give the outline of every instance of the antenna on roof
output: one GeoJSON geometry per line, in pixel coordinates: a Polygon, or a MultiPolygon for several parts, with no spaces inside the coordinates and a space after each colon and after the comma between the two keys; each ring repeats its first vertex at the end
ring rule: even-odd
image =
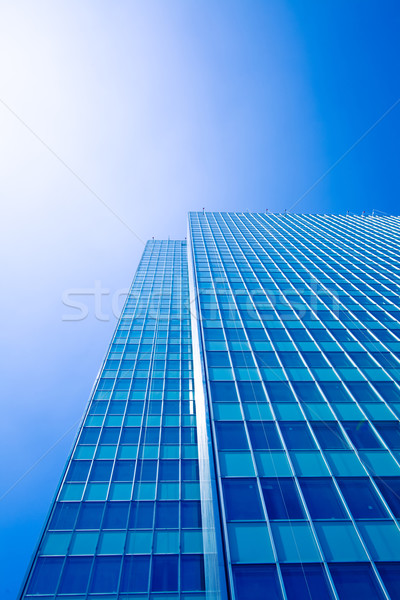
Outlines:
{"type": "Polygon", "coordinates": [[[205,210],[204,206],[203,209],[203,215],[205,211],[205,210]]]}
{"type": "Polygon", "coordinates": [[[155,239],[153,235],[152,238],[153,241],[155,239]]]}
{"type": "Polygon", "coordinates": [[[349,214],[349,210],[346,211],[346,216],[350,215],[349,214]]]}
{"type": "Polygon", "coordinates": [[[287,214],[287,210],[285,207],[284,212],[285,216],[287,214]]]}
{"type": "Polygon", "coordinates": [[[267,207],[265,212],[268,213],[268,209],[267,207]]]}

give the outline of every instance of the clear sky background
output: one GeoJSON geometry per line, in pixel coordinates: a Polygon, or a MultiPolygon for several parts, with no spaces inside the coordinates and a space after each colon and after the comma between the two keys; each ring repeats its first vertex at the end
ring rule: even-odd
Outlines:
{"type": "MultiPolygon", "coordinates": [[[[399,98],[400,6],[397,0],[355,0],[145,1],[9,0],[0,7],[0,161],[2,292],[0,296],[2,352],[1,367],[0,476],[0,598],[14,600],[49,507],[93,383],[116,324],[110,299],[130,284],[147,238],[184,238],[187,210],[265,211],[282,212],[293,205],[399,98]],[[79,312],[62,304],[65,291],[92,289],[96,281],[111,294],[103,297],[100,319],[96,317],[93,295],[75,299],[88,303],[88,317],[79,321],[65,320],[79,312]],[[70,432],[27,475],[23,475],[71,428],[70,432]],[[119,221],[101,201],[120,217],[119,221]]],[[[399,212],[400,103],[295,207],[295,212],[399,212]]]]}

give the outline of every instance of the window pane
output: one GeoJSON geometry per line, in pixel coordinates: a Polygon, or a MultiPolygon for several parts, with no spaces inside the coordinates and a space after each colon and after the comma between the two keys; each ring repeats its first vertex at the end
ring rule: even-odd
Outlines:
{"type": "Polygon", "coordinates": [[[239,422],[228,422],[220,421],[215,423],[217,437],[218,447],[221,450],[248,449],[247,438],[243,423],[239,422]]]}
{"type": "Polygon", "coordinates": [[[77,525],[77,529],[98,529],[100,528],[104,505],[104,503],[96,502],[87,502],[81,504],[81,509],[78,518],[77,525]]]}
{"type": "Polygon", "coordinates": [[[377,566],[379,573],[383,580],[385,586],[390,595],[391,600],[400,600],[400,567],[399,563],[378,563],[377,566]]]}
{"type": "Polygon", "coordinates": [[[148,588],[148,584],[150,561],[150,556],[126,556],[123,563],[120,592],[147,592],[148,588]]]}
{"type": "Polygon", "coordinates": [[[339,424],[333,421],[326,422],[320,421],[322,422],[312,422],[311,425],[313,430],[322,449],[348,449],[349,447],[339,426],[339,424]]]}
{"type": "Polygon", "coordinates": [[[261,421],[259,422],[249,422],[247,425],[253,450],[265,450],[263,449],[273,450],[277,449],[281,450],[283,447],[275,423],[261,421]]]}
{"type": "Polygon", "coordinates": [[[295,398],[291,389],[288,383],[284,382],[275,383],[267,382],[265,383],[269,397],[271,401],[276,402],[296,402],[296,398],[295,398]]]}
{"type": "Polygon", "coordinates": [[[85,593],[88,583],[92,561],[92,557],[68,557],[64,568],[60,586],[59,589],[59,593],[85,593]]]}
{"type": "Polygon", "coordinates": [[[324,402],[324,398],[317,387],[315,383],[311,382],[293,382],[292,384],[296,394],[301,402],[324,402]]]}
{"type": "Polygon", "coordinates": [[[63,558],[46,558],[40,557],[37,561],[28,588],[28,593],[33,594],[54,594],[56,590],[57,585],[63,562],[63,558]]]}
{"type": "Polygon", "coordinates": [[[382,494],[393,513],[396,518],[400,518],[400,477],[388,477],[386,478],[376,478],[375,482],[379,488],[382,494]]]}
{"type": "Polygon", "coordinates": [[[350,479],[345,478],[337,480],[344,497],[352,513],[354,518],[387,518],[388,515],[384,507],[372,485],[369,479],[360,478],[350,479]]]}
{"type": "Polygon", "coordinates": [[[179,503],[171,501],[159,501],[156,505],[156,528],[179,528],[179,503]]]}
{"type": "Polygon", "coordinates": [[[262,384],[258,382],[238,382],[238,386],[241,402],[265,402],[267,401],[265,393],[262,384]]]}
{"type": "Polygon", "coordinates": [[[288,600],[331,600],[333,596],[322,565],[317,564],[309,565],[304,564],[302,565],[282,565],[281,568],[286,592],[288,600]]]}
{"type": "Polygon", "coordinates": [[[340,600],[354,600],[354,598],[364,598],[370,600],[379,600],[383,598],[379,585],[371,568],[368,564],[362,565],[358,564],[346,565],[341,564],[339,565],[330,565],[330,569],[340,600]]]}
{"type": "Polygon", "coordinates": [[[196,501],[185,501],[181,503],[181,524],[182,528],[201,528],[201,507],[200,502],[196,501]]]}
{"type": "Polygon", "coordinates": [[[111,593],[117,591],[121,561],[121,557],[96,557],[95,561],[92,581],[91,586],[91,592],[100,593],[111,593]]]}
{"type": "Polygon", "coordinates": [[[326,478],[320,479],[315,478],[311,479],[300,479],[301,488],[309,510],[310,514],[313,519],[336,519],[347,518],[345,509],[331,479],[326,478]]]}
{"type": "Polygon", "coordinates": [[[238,401],[235,385],[233,382],[210,382],[211,392],[213,402],[233,402],[238,401]]]}
{"type": "Polygon", "coordinates": [[[129,502],[109,502],[106,506],[105,514],[103,524],[103,529],[125,529],[126,527],[128,516],[129,506],[129,502]]]}
{"type": "Polygon", "coordinates": [[[111,473],[113,465],[113,461],[109,460],[94,460],[90,475],[90,481],[109,481],[111,477],[111,473]]]}
{"type": "Polygon", "coordinates": [[[294,482],[291,478],[270,478],[268,479],[262,479],[261,482],[263,493],[268,515],[270,519],[301,519],[306,517],[301,503],[299,495],[294,482]]]}
{"type": "Polygon", "coordinates": [[[282,597],[275,566],[239,566],[233,567],[234,582],[237,600],[267,600],[281,600],[282,597]]]}
{"type": "Polygon", "coordinates": [[[352,442],[357,449],[369,449],[382,448],[381,444],[367,421],[348,421],[342,423],[343,426],[350,438],[352,442]]]}
{"type": "Polygon", "coordinates": [[[224,479],[223,484],[226,512],[228,520],[244,520],[263,519],[263,515],[261,503],[255,479],[224,479]]]}
{"type": "Polygon", "coordinates": [[[178,556],[172,555],[170,556],[164,555],[153,556],[152,579],[152,591],[178,591],[178,556]]]}
{"type": "Polygon", "coordinates": [[[50,524],[49,529],[54,530],[69,530],[73,529],[76,519],[78,512],[80,506],[79,503],[65,502],[61,502],[56,505],[50,524]]]}
{"type": "Polygon", "coordinates": [[[390,449],[394,449],[396,450],[400,449],[400,423],[396,422],[391,423],[374,423],[376,428],[390,449]]]}
{"type": "Polygon", "coordinates": [[[326,397],[329,402],[333,403],[354,402],[350,396],[345,388],[342,383],[338,382],[321,382],[320,385],[322,390],[326,397]]]}
{"type": "Polygon", "coordinates": [[[316,449],[315,445],[310,432],[306,423],[280,423],[280,427],[288,449],[290,450],[301,449],[316,449]]]}
{"type": "Polygon", "coordinates": [[[91,465],[91,461],[87,460],[72,460],[66,477],[66,481],[86,481],[89,470],[91,465]]]}
{"type": "Polygon", "coordinates": [[[149,502],[133,502],[131,506],[131,510],[129,520],[129,528],[134,529],[143,529],[152,528],[153,524],[154,502],[147,501],[149,502]]]}
{"type": "Polygon", "coordinates": [[[203,555],[181,555],[181,587],[182,591],[200,591],[205,590],[204,563],[203,555]]]}

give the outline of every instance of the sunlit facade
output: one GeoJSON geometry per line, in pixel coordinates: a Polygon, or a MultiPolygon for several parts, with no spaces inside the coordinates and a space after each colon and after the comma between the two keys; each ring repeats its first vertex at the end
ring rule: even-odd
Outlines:
{"type": "Polygon", "coordinates": [[[157,599],[174,600],[226,599],[239,600],[349,600],[361,594],[366,599],[400,599],[400,284],[400,217],[309,215],[271,215],[247,213],[190,213],[187,241],[148,241],[96,384],[42,536],[23,587],[21,598],[77,600],[157,599]]]}

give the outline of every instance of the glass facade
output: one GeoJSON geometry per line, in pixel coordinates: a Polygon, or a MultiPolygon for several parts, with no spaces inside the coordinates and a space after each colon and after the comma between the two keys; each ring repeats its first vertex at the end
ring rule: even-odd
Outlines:
{"type": "Polygon", "coordinates": [[[170,600],[212,598],[239,600],[347,600],[361,593],[367,599],[400,599],[400,262],[400,219],[395,217],[254,214],[250,213],[190,213],[188,241],[148,241],[91,400],[22,593],[22,598],[78,600],[164,598],[170,600]]]}

